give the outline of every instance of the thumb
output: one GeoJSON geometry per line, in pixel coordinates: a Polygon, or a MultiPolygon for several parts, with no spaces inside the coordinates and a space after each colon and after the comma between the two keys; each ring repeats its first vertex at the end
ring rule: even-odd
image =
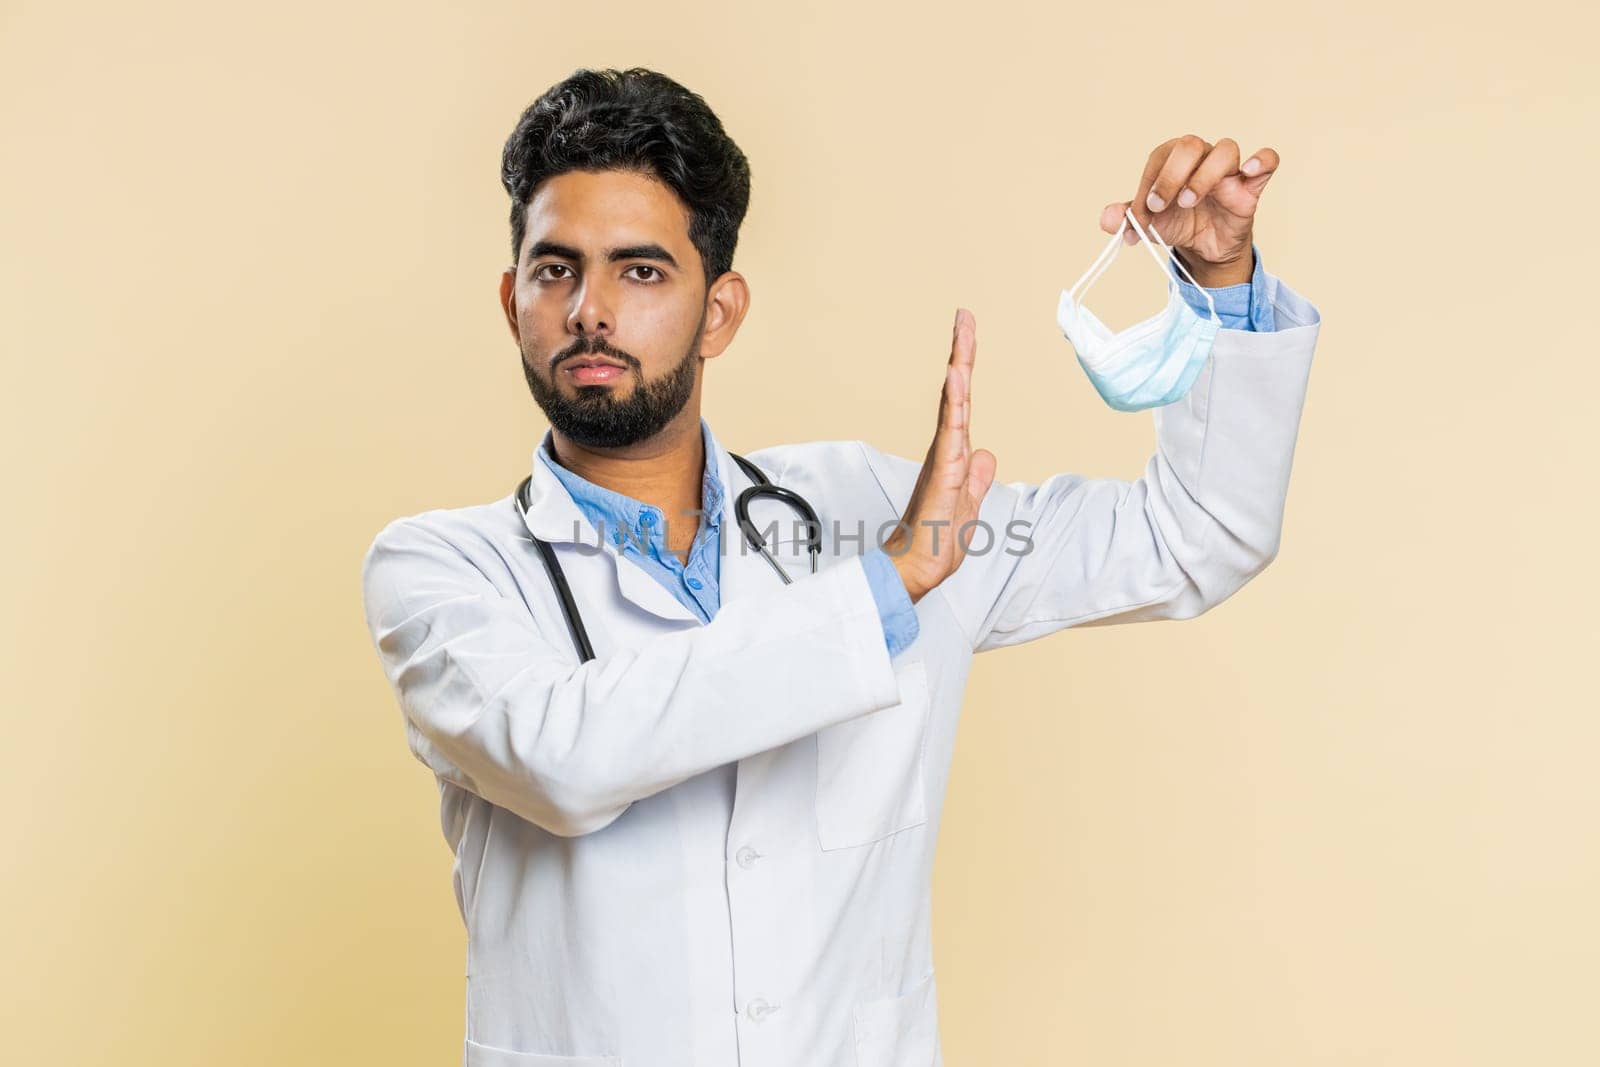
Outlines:
{"type": "Polygon", "coordinates": [[[975,506],[981,503],[992,484],[996,472],[997,460],[994,454],[986,449],[977,449],[971,454],[965,488],[975,506]]]}
{"type": "Polygon", "coordinates": [[[976,525],[968,528],[967,524],[980,518],[981,504],[992,484],[996,468],[996,456],[986,449],[978,449],[973,452],[970,458],[963,496],[955,520],[956,533],[963,555],[970,549],[972,541],[979,534],[976,525]]]}
{"type": "Polygon", "coordinates": [[[1262,191],[1276,172],[1276,169],[1266,173],[1243,179],[1244,188],[1254,197],[1259,198],[1262,191]]]}

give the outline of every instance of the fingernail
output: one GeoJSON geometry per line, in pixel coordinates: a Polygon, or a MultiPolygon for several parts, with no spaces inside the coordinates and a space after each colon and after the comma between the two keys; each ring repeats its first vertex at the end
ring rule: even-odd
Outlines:
{"type": "Polygon", "coordinates": [[[1243,164],[1241,171],[1247,175],[1253,175],[1261,169],[1261,162],[1258,158],[1252,157],[1243,164]]]}
{"type": "Polygon", "coordinates": [[[1163,210],[1165,206],[1165,202],[1152,190],[1147,197],[1147,206],[1151,212],[1159,212],[1163,210]]]}
{"type": "Polygon", "coordinates": [[[1180,193],[1177,199],[1178,206],[1185,208],[1192,207],[1197,200],[1197,197],[1193,190],[1185,187],[1180,193]]]}
{"type": "Polygon", "coordinates": [[[1138,241],[1138,235],[1136,231],[1132,229],[1124,230],[1123,237],[1123,242],[1128,245],[1135,245],[1138,241]]]}

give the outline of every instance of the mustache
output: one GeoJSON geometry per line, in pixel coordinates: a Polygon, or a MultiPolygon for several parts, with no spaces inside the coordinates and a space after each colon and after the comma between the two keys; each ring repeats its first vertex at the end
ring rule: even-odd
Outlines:
{"type": "Polygon", "coordinates": [[[610,345],[603,337],[596,337],[591,340],[581,338],[551,359],[549,366],[552,371],[564,361],[576,357],[588,355],[602,355],[621,361],[630,368],[636,370],[640,369],[640,363],[635,357],[610,345]]]}

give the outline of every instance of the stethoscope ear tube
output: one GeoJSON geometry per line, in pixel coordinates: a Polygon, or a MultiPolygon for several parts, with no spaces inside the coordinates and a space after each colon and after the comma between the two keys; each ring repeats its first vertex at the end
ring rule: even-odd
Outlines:
{"type": "Polygon", "coordinates": [[[807,524],[807,547],[810,554],[811,573],[815,575],[821,547],[821,524],[814,511],[802,496],[786,488],[768,483],[751,486],[742,491],[735,501],[735,512],[742,534],[748,542],[756,547],[785,584],[792,584],[792,579],[771,555],[762,536],[748,516],[749,502],[756,497],[769,496],[782,500],[796,509],[807,524]]]}
{"type": "MultiPolygon", "coordinates": [[[[596,657],[568,583],[551,546],[541,538],[531,537],[537,547],[561,604],[572,640],[581,660],[586,662],[596,657]]],[[[519,484],[516,495],[516,502],[526,525],[526,495],[532,479],[530,474],[519,484]]]]}

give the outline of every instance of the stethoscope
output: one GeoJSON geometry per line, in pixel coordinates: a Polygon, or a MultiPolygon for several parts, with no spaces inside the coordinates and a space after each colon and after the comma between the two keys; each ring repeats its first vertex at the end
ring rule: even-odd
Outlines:
{"type": "MultiPolygon", "coordinates": [[[[744,540],[761,553],[785,584],[792,584],[792,579],[768,551],[764,539],[749,518],[748,510],[751,500],[768,495],[785,502],[797,511],[806,524],[806,543],[810,559],[810,573],[816,574],[821,548],[821,523],[816,513],[803,496],[793,491],[771,483],[760,469],[743,457],[729,452],[730,456],[754,483],[740,493],[735,502],[735,512],[744,540]]],[[[594,653],[571,590],[554,551],[549,543],[530,535],[540,554],[561,604],[575,648],[583,661],[594,659],[594,653]]],[[[514,504],[526,527],[526,515],[529,504],[528,493],[532,478],[531,473],[520,482],[514,495],[514,504]]]]}

